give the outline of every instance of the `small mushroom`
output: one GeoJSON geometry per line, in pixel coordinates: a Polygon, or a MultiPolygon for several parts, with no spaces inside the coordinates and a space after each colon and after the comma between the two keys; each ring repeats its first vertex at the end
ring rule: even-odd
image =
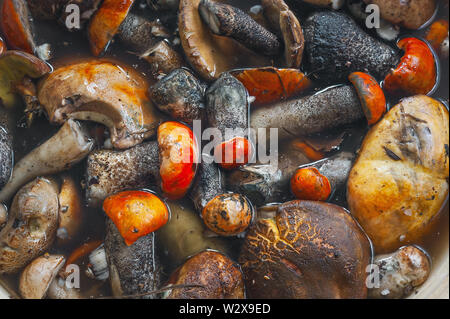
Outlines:
{"type": "Polygon", "coordinates": [[[173,71],[180,68],[184,66],[184,62],[181,56],[166,40],[162,40],[141,55],[140,57],[148,62],[150,66],[152,74],[156,77],[163,75],[167,75],[173,71]]]}
{"type": "Polygon", "coordinates": [[[140,238],[154,232],[166,224],[169,218],[169,211],[165,203],[155,195],[146,191],[126,191],[111,196],[106,199],[103,204],[103,209],[106,214],[114,223],[128,246],[130,246],[140,238]]]}
{"type": "Polygon", "coordinates": [[[302,60],[305,43],[302,28],[299,21],[293,12],[289,8],[283,0],[263,0],[262,5],[264,9],[264,12],[274,29],[279,31],[283,38],[284,44],[285,63],[288,68],[299,68],[301,64],[302,60]]]}
{"type": "Polygon", "coordinates": [[[61,189],[59,195],[59,202],[60,208],[59,212],[60,220],[57,232],[57,237],[56,244],[59,246],[66,246],[71,243],[76,239],[83,224],[84,216],[84,210],[80,190],[78,186],[72,177],[65,175],[62,179],[61,189]]]}
{"type": "Polygon", "coordinates": [[[25,268],[20,277],[19,290],[22,297],[26,299],[42,299],[47,296],[50,286],[65,263],[65,257],[58,255],[44,255],[39,257],[32,262],[25,268]]]}
{"type": "Polygon", "coordinates": [[[30,54],[19,51],[9,50],[0,56],[0,99],[7,108],[13,107],[18,101],[18,90],[15,88],[19,85],[21,85],[26,77],[36,79],[45,75],[51,71],[50,66],[43,61],[30,54]]]}
{"type": "Polygon", "coordinates": [[[112,143],[115,148],[124,149],[134,146],[155,134],[160,121],[159,115],[153,107],[147,96],[148,84],[146,80],[135,71],[114,63],[98,60],[89,60],[91,61],[73,64],[57,69],[39,84],[38,91],[38,99],[48,115],[50,122],[56,124],[62,124],[68,119],[88,120],[103,124],[109,128],[112,143]]]}
{"type": "Polygon", "coordinates": [[[436,0],[410,0],[406,2],[401,0],[363,0],[368,4],[374,4],[378,6],[382,18],[394,24],[410,29],[418,29],[428,22],[433,16],[436,10],[436,0]]]}
{"type": "Polygon", "coordinates": [[[275,56],[280,52],[281,44],[277,37],[272,33],[259,24],[243,11],[233,6],[211,0],[201,0],[198,7],[200,15],[213,33],[217,35],[231,37],[245,46],[250,49],[268,56],[275,56]]]}
{"type": "Polygon", "coordinates": [[[180,38],[187,60],[196,71],[206,80],[211,81],[218,78],[222,73],[233,69],[245,67],[264,66],[271,65],[270,61],[246,48],[236,41],[228,37],[215,36],[212,32],[203,22],[199,12],[199,4],[201,0],[181,0],[179,14],[179,32],[180,38]]]}
{"type": "Polygon", "coordinates": [[[204,118],[205,108],[205,95],[204,88],[194,75],[188,69],[177,69],[159,81],[149,89],[150,98],[157,107],[162,111],[168,114],[175,119],[186,123],[192,125],[194,120],[201,120],[204,118]]]}
{"type": "Polygon", "coordinates": [[[53,243],[58,225],[59,217],[58,188],[54,181],[42,178],[38,178],[21,188],[14,198],[13,202],[10,209],[10,215],[7,224],[0,232],[0,274],[8,274],[15,273],[35,258],[47,250],[53,243]]]}
{"type": "Polygon", "coordinates": [[[25,0],[3,0],[0,4],[0,28],[10,48],[24,51],[30,54],[35,54],[36,46],[33,36],[33,26],[27,3],[25,0]]]}
{"type": "Polygon", "coordinates": [[[171,289],[166,295],[164,299],[241,299],[245,298],[245,291],[242,272],[238,265],[222,254],[214,251],[205,251],[194,256],[172,274],[167,284],[170,285],[198,285],[201,287],[171,289]]]}
{"type": "Polygon", "coordinates": [[[327,177],[321,174],[317,168],[313,167],[307,167],[298,169],[291,179],[291,190],[297,199],[305,200],[320,201],[326,201],[330,196],[332,191],[330,182],[327,177]]]}
{"type": "Polygon", "coordinates": [[[421,249],[415,246],[406,246],[401,248],[392,254],[376,256],[374,263],[378,269],[372,274],[379,277],[374,278],[378,287],[369,290],[369,297],[380,299],[399,299],[407,296],[411,294],[413,290],[423,284],[427,279],[431,271],[431,264],[430,257],[421,249]]]}
{"type": "Polygon", "coordinates": [[[80,124],[72,120],[68,120],[54,136],[32,151],[18,162],[14,167],[12,175],[10,180],[0,192],[0,202],[8,201],[21,186],[36,177],[54,174],[67,170],[73,165],[79,162],[86,157],[93,148],[93,144],[80,124]]]}
{"type": "Polygon", "coordinates": [[[164,122],[158,129],[158,141],[160,156],[160,166],[161,188],[163,192],[169,199],[174,200],[183,198],[188,191],[192,184],[196,174],[199,150],[195,136],[190,128],[178,122],[164,122]]]}
{"type": "Polygon", "coordinates": [[[439,53],[441,57],[445,58],[448,57],[448,48],[447,49],[447,57],[445,54],[445,50],[442,49],[445,45],[445,42],[447,42],[447,47],[448,47],[449,29],[449,24],[447,20],[440,19],[434,22],[430,27],[426,35],[427,40],[435,50],[439,53]]]}

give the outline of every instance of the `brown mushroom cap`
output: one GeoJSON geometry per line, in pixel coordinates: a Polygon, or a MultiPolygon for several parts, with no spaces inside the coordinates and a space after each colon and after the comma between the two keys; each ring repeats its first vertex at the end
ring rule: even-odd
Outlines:
{"type": "Polygon", "coordinates": [[[7,273],[14,273],[23,267],[30,261],[48,249],[51,245],[55,237],[56,229],[58,225],[58,216],[59,205],[58,201],[57,186],[53,181],[42,178],[38,178],[23,187],[15,196],[10,211],[10,216],[6,225],[0,232],[0,274],[7,273]]]}
{"type": "Polygon", "coordinates": [[[77,63],[63,67],[57,69],[40,83],[38,90],[38,99],[46,111],[51,122],[57,124],[62,124],[69,118],[99,122],[108,127],[110,131],[111,141],[114,147],[120,149],[128,148],[140,143],[145,139],[155,134],[160,121],[159,117],[147,96],[148,84],[146,80],[133,70],[111,62],[100,60],[88,60],[90,61],[77,63]]]}
{"type": "Polygon", "coordinates": [[[308,298],[363,298],[367,297],[366,278],[366,267],[371,263],[371,248],[370,241],[349,213],[344,209],[338,206],[326,203],[306,201],[292,201],[279,206],[276,217],[272,219],[260,219],[248,232],[239,260],[245,276],[247,292],[250,298],[295,298],[299,299],[308,298]]]}
{"type": "Polygon", "coordinates": [[[181,267],[174,272],[169,280],[169,284],[180,285],[201,285],[204,287],[198,288],[189,288],[175,289],[170,292],[167,298],[170,299],[241,299],[245,297],[245,289],[241,271],[239,266],[222,254],[214,251],[204,251],[191,258],[181,267]]]}
{"type": "Polygon", "coordinates": [[[25,76],[32,78],[39,78],[50,72],[51,70],[50,66],[43,61],[32,55],[24,52],[19,51],[9,50],[0,56],[0,98],[6,107],[13,107],[17,101],[17,96],[14,92],[14,85],[21,82],[25,76]]]}
{"type": "Polygon", "coordinates": [[[25,268],[20,277],[19,289],[23,298],[28,299],[41,299],[45,297],[51,284],[64,264],[65,260],[64,256],[54,255],[44,255],[36,259],[25,268]]]}
{"type": "Polygon", "coordinates": [[[200,0],[180,0],[179,27],[179,32],[182,45],[187,59],[194,69],[204,78],[211,81],[219,77],[223,72],[242,67],[264,66],[271,65],[270,61],[246,48],[233,39],[214,35],[204,23],[201,18],[198,9],[200,0]]]}

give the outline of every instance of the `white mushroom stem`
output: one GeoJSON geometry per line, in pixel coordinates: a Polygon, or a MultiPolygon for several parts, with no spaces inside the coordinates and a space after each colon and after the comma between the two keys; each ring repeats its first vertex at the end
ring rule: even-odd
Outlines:
{"type": "Polygon", "coordinates": [[[68,120],[56,134],[46,142],[31,152],[15,165],[11,179],[0,192],[0,203],[8,201],[21,186],[36,177],[54,174],[66,170],[86,157],[93,148],[93,142],[76,121],[68,120]]]}

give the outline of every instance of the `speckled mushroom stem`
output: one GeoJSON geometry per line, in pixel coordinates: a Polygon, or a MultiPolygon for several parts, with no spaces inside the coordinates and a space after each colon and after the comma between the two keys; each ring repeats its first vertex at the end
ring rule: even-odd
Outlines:
{"type": "Polygon", "coordinates": [[[199,12],[204,22],[208,25],[212,32],[218,35],[230,37],[238,41],[245,46],[259,53],[270,56],[276,55],[280,52],[281,44],[275,35],[263,27],[241,10],[232,6],[208,0],[202,0],[199,5],[199,12]]]}

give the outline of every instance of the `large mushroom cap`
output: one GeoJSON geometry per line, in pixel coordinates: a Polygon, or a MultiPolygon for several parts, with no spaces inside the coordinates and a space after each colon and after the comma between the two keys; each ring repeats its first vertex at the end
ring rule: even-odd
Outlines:
{"type": "Polygon", "coordinates": [[[211,81],[219,77],[223,72],[242,67],[265,66],[270,65],[270,61],[256,54],[243,46],[233,39],[214,35],[204,23],[201,18],[198,9],[200,0],[180,0],[179,27],[179,32],[182,45],[188,61],[197,72],[204,78],[211,81]]]}
{"type": "Polygon", "coordinates": [[[91,61],[77,63],[56,69],[53,73],[40,83],[38,91],[38,98],[41,104],[45,109],[51,122],[57,124],[62,124],[69,118],[95,121],[103,124],[110,129],[111,141],[114,147],[120,149],[128,148],[140,143],[145,139],[155,134],[160,120],[147,96],[148,84],[136,71],[111,62],[100,60],[89,60],[91,61]]]}
{"type": "Polygon", "coordinates": [[[369,240],[358,225],[346,210],[338,206],[331,204],[307,201],[292,201],[279,206],[275,219],[261,219],[250,229],[241,252],[240,261],[245,277],[248,294],[249,298],[299,298],[363,298],[367,297],[366,278],[366,267],[371,263],[371,246],[369,240]]]}

